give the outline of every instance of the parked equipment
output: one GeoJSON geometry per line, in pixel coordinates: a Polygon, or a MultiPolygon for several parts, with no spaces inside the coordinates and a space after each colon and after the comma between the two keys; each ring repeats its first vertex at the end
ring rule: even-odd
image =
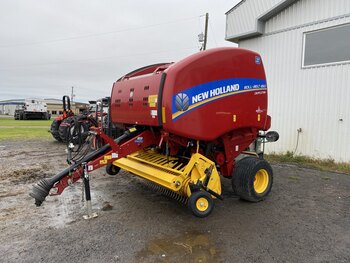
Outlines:
{"type": "Polygon", "coordinates": [[[59,133],[59,128],[62,122],[68,118],[74,116],[74,114],[72,110],[71,109],[70,100],[69,96],[65,95],[64,95],[62,99],[63,107],[63,113],[55,118],[51,125],[50,132],[52,135],[56,140],[61,142],[62,140],[59,133]]]}
{"type": "Polygon", "coordinates": [[[38,119],[49,120],[51,116],[48,112],[47,109],[47,104],[44,102],[34,99],[25,99],[24,103],[22,105],[18,105],[15,110],[14,117],[15,120],[29,120],[38,119]]]}
{"type": "Polygon", "coordinates": [[[58,141],[68,143],[78,134],[82,136],[80,139],[84,141],[83,137],[86,138],[88,133],[91,126],[97,126],[97,122],[96,122],[94,117],[90,113],[90,111],[86,111],[80,114],[75,115],[71,108],[69,96],[65,95],[62,100],[63,104],[63,114],[56,117],[51,126],[50,131],[54,138],[58,141]],[[77,132],[77,128],[79,125],[79,132],[77,132]]]}
{"type": "MultiPolygon", "coordinates": [[[[39,207],[48,195],[60,194],[69,185],[83,177],[86,195],[90,197],[88,173],[105,165],[108,174],[117,174],[121,168],[147,180],[176,199],[187,202],[189,208],[195,216],[204,217],[212,212],[214,205],[214,199],[222,199],[221,178],[232,178],[233,191],[243,199],[254,202],[262,201],[271,191],[273,176],[271,167],[263,158],[261,147],[266,141],[276,141],[279,133],[273,132],[264,133],[270,128],[271,119],[267,112],[267,87],[265,74],[261,58],[258,53],[238,48],[218,48],[200,52],[175,63],[165,63],[147,66],[134,71],[118,79],[113,85],[109,110],[109,118],[116,132],[116,137],[108,136],[102,126],[89,128],[91,136],[100,138],[101,144],[99,148],[75,162],[68,168],[51,178],[44,179],[34,186],[31,195],[39,207]]],[[[88,197],[87,202],[91,215],[91,203],[88,197]]]]}

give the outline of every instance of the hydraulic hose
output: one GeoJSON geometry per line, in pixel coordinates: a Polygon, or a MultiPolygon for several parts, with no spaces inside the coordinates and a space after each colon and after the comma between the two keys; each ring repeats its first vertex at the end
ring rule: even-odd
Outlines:
{"type": "MultiPolygon", "coordinates": [[[[57,174],[50,178],[45,178],[41,180],[33,186],[30,196],[35,199],[35,205],[40,206],[48,195],[51,189],[55,183],[59,181],[80,166],[83,162],[88,162],[101,155],[102,155],[111,149],[111,147],[108,143],[100,148],[84,157],[82,160],[74,164],[57,174]]],[[[129,137],[133,133],[128,130],[114,141],[118,144],[123,140],[129,137]]]]}

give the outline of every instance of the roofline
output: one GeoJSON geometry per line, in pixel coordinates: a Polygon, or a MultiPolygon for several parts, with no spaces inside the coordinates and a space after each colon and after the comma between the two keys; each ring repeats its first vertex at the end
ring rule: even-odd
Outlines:
{"type": "Polygon", "coordinates": [[[228,10],[225,14],[226,15],[234,10],[239,6],[242,4],[244,4],[242,3],[246,1],[247,0],[242,0],[235,5],[235,6],[228,10]]]}
{"type": "MultiPolygon", "coordinates": [[[[265,30],[265,22],[272,17],[276,15],[294,3],[299,0],[284,0],[262,14],[258,17],[256,19],[255,30],[251,31],[241,34],[236,35],[228,36],[225,37],[226,40],[231,41],[237,43],[242,39],[245,39],[259,36],[263,34],[265,30]]],[[[226,13],[226,16],[245,2],[246,2],[246,0],[242,0],[226,13]]]]}
{"type": "Polygon", "coordinates": [[[243,34],[236,35],[225,37],[225,40],[239,44],[239,40],[252,38],[257,37],[261,35],[262,35],[262,33],[255,31],[250,31],[243,34]]]}
{"type": "MultiPolygon", "coordinates": [[[[51,105],[53,101],[58,104],[63,104],[62,99],[46,98],[43,99],[39,98],[23,98],[19,99],[12,99],[0,100],[0,103],[23,103],[27,100],[31,100],[33,99],[47,103],[48,101],[52,101],[51,103],[51,105]]],[[[84,104],[88,105],[89,103],[78,101],[74,101],[70,103],[73,103],[84,104]]]]}

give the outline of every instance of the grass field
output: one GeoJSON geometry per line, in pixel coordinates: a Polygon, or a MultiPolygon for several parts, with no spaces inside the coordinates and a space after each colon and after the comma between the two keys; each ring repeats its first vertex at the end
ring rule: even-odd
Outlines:
{"type": "Polygon", "coordinates": [[[51,134],[48,131],[53,120],[24,120],[4,119],[0,119],[0,140],[22,139],[45,138],[50,138],[51,134]]]}
{"type": "Polygon", "coordinates": [[[14,127],[29,126],[45,126],[50,127],[51,124],[53,120],[23,120],[5,119],[0,119],[0,126],[14,127]]]}

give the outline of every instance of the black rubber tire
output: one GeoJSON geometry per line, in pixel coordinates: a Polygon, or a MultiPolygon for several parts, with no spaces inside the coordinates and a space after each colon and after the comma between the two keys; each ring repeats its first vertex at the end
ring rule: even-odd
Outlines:
{"type": "Polygon", "coordinates": [[[58,130],[61,123],[61,121],[55,120],[54,120],[51,125],[50,131],[52,135],[54,138],[55,139],[60,142],[62,141],[59,135],[59,134],[58,130]]]}
{"type": "Polygon", "coordinates": [[[232,187],[234,192],[242,199],[252,202],[258,202],[263,200],[267,197],[270,192],[272,188],[273,180],[273,174],[272,169],[269,163],[265,160],[254,157],[247,157],[237,162],[232,177],[232,187]],[[260,169],[264,169],[268,175],[268,183],[266,189],[261,193],[257,193],[254,188],[254,180],[257,173],[260,169]]]}
{"type": "Polygon", "coordinates": [[[66,143],[68,138],[68,133],[70,130],[70,126],[71,128],[72,123],[74,123],[74,117],[72,116],[73,117],[69,117],[63,120],[60,125],[58,131],[61,141],[66,143]]]}
{"type": "Polygon", "coordinates": [[[192,193],[188,200],[188,207],[193,214],[198,217],[203,218],[208,216],[213,210],[214,206],[214,202],[211,196],[208,192],[202,191],[197,191],[192,193]],[[197,202],[200,198],[204,198],[207,200],[208,204],[208,208],[204,211],[200,211],[197,207],[197,202]]]}
{"type": "Polygon", "coordinates": [[[112,164],[112,163],[108,164],[107,163],[106,169],[106,173],[109,175],[114,175],[118,174],[121,168],[112,164]]]}

